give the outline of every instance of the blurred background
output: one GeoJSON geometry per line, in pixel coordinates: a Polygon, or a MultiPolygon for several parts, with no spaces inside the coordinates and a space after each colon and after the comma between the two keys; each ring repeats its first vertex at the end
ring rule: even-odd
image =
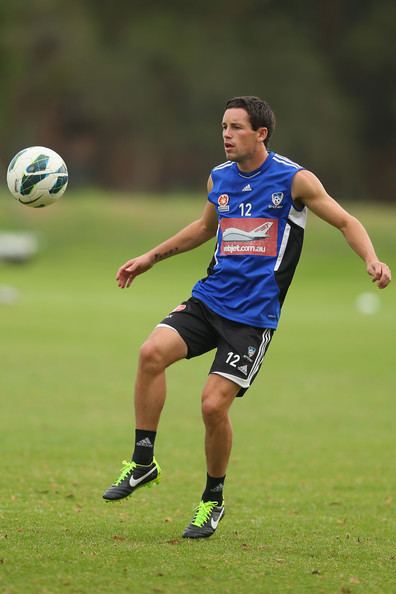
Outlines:
{"type": "Polygon", "coordinates": [[[220,134],[220,122],[226,98],[249,93],[265,98],[275,111],[279,123],[271,147],[316,171],[331,193],[340,197],[394,201],[394,166],[396,155],[396,71],[395,50],[396,28],[396,3],[392,0],[308,0],[302,4],[291,0],[246,0],[239,2],[213,0],[194,3],[181,0],[29,0],[0,1],[0,162],[3,173],[12,155],[25,146],[42,145],[56,149],[66,160],[71,174],[70,187],[93,186],[128,191],[170,191],[202,189],[211,167],[224,159],[220,134]]]}

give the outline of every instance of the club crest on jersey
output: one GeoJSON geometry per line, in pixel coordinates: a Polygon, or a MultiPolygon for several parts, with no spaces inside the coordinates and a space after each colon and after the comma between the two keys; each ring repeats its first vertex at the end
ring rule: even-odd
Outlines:
{"type": "Polygon", "coordinates": [[[275,192],[272,194],[272,198],[273,208],[280,208],[282,207],[281,204],[283,200],[284,196],[284,193],[282,192],[275,192]]]}
{"type": "Polygon", "coordinates": [[[229,206],[229,197],[227,194],[223,194],[218,197],[218,211],[221,212],[228,212],[230,207],[229,206]]]}

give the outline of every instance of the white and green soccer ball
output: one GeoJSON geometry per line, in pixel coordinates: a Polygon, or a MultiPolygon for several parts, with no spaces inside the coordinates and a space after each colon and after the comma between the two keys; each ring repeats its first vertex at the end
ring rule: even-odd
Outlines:
{"type": "Polygon", "coordinates": [[[22,150],[15,155],[8,166],[7,175],[7,182],[10,192],[19,203],[33,208],[44,207],[55,203],[62,196],[66,189],[68,182],[68,173],[66,165],[62,158],[54,151],[48,148],[39,146],[34,146],[22,150]]]}

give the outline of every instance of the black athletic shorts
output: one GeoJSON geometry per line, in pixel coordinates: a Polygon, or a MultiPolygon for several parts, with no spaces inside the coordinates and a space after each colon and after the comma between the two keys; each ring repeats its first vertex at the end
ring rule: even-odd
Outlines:
{"type": "Polygon", "coordinates": [[[215,373],[227,378],[242,387],[236,396],[243,396],[254,380],[259,370],[273,335],[274,329],[257,328],[245,325],[227,319],[217,314],[196,298],[192,297],[178,306],[156,327],[168,327],[176,330],[185,342],[188,348],[187,359],[201,355],[213,349],[217,349],[215,357],[209,373],[215,373]]]}

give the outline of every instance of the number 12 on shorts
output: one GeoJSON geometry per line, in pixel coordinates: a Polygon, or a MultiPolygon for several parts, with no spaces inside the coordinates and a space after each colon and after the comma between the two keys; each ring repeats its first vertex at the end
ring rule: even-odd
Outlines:
{"type": "Polygon", "coordinates": [[[237,368],[236,367],[240,360],[240,356],[232,352],[230,352],[227,354],[226,363],[227,363],[233,367],[237,368]]]}

